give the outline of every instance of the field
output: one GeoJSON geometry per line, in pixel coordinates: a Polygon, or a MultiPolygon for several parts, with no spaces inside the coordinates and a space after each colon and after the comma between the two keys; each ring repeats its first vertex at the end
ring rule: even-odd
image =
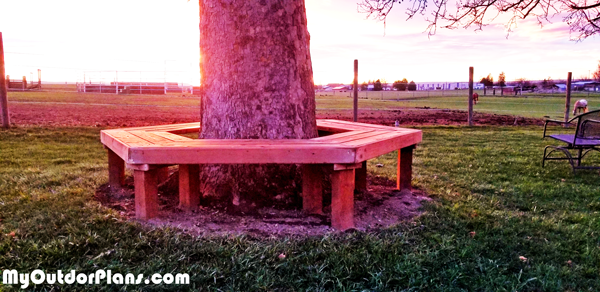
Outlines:
{"type": "MultiPolygon", "coordinates": [[[[600,177],[597,171],[581,171],[573,174],[567,163],[553,163],[541,168],[541,151],[550,142],[541,139],[540,120],[478,113],[478,127],[465,127],[466,113],[451,110],[402,108],[394,101],[360,100],[373,109],[361,112],[361,120],[389,125],[395,120],[424,131],[424,140],[415,151],[413,185],[433,200],[424,203],[421,215],[387,228],[310,236],[298,235],[276,236],[192,234],[173,227],[158,227],[130,220],[119,211],[107,208],[94,200],[95,195],[107,181],[106,153],[99,141],[99,131],[107,127],[197,121],[198,99],[193,97],[126,96],[54,93],[9,93],[14,128],[0,131],[0,269],[16,269],[23,273],[42,268],[49,272],[72,269],[89,274],[100,268],[122,273],[190,273],[190,285],[119,285],[29,286],[30,290],[171,291],[464,291],[599,291],[600,286],[600,177]]],[[[318,116],[349,119],[351,112],[343,109],[348,98],[318,97],[318,116]]],[[[384,181],[395,177],[395,153],[369,161],[369,176],[384,181]]],[[[525,101],[539,101],[527,109],[539,111],[561,99],[528,97],[525,101]]],[[[442,109],[440,98],[422,99],[442,109]]],[[[594,153],[588,163],[600,164],[600,157],[594,153]]],[[[3,285],[1,291],[17,290],[17,286],[3,285]]],[[[492,101],[483,96],[481,105],[492,101]]],[[[540,115],[522,115],[526,117],[544,117],[540,115]]]]}
{"type": "MultiPolygon", "coordinates": [[[[488,90],[488,95],[484,96],[482,90],[475,90],[479,95],[479,103],[473,107],[475,112],[489,113],[520,116],[531,118],[543,118],[547,116],[554,118],[564,117],[565,99],[565,93],[525,93],[521,96],[507,95],[501,97],[498,91],[494,97],[488,90]]],[[[359,92],[359,108],[372,109],[393,109],[398,107],[411,108],[425,108],[448,109],[467,111],[468,105],[468,90],[462,90],[440,91],[427,91],[399,92],[395,91],[359,92]]],[[[352,99],[349,92],[317,92],[317,101],[320,109],[352,109],[352,99]]],[[[600,108],[600,93],[578,92],[572,92],[571,105],[578,99],[587,99],[589,108],[600,108]]]]}

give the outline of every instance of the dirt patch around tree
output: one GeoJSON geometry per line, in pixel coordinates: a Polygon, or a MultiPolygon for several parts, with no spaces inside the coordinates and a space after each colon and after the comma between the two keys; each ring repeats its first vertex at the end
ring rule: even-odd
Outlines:
{"type": "MultiPolygon", "coordinates": [[[[184,211],[178,208],[179,201],[177,193],[177,172],[172,169],[169,179],[165,182],[159,185],[159,217],[143,222],[151,226],[177,228],[194,235],[237,235],[244,234],[258,237],[317,236],[336,231],[330,227],[330,207],[323,208],[325,215],[315,215],[307,214],[299,209],[275,207],[266,207],[258,208],[249,212],[240,212],[231,208],[224,200],[204,200],[201,207],[194,211],[184,211]]],[[[390,227],[421,214],[422,202],[431,200],[428,195],[416,188],[411,192],[401,192],[394,189],[396,183],[381,177],[370,177],[368,179],[368,190],[355,193],[355,214],[356,230],[369,231],[390,227]]],[[[113,190],[106,184],[101,186],[96,192],[94,199],[103,205],[116,211],[122,216],[131,220],[135,220],[135,210],[133,178],[127,177],[124,188],[113,190]]]]}

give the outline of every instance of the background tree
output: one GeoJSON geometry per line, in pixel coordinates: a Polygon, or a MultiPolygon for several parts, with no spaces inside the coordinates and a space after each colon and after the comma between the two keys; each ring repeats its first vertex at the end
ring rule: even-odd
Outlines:
{"type": "Polygon", "coordinates": [[[417,87],[415,82],[413,81],[411,81],[408,85],[407,89],[409,90],[407,91],[416,91],[417,87]]]}
{"type": "Polygon", "coordinates": [[[481,79],[480,83],[484,84],[484,86],[489,87],[494,85],[494,78],[490,75],[492,74],[488,74],[488,76],[481,79]]]}
{"type": "Polygon", "coordinates": [[[596,71],[592,73],[592,79],[596,81],[600,82],[600,61],[599,61],[597,70],[596,71]]]}
{"type": "Polygon", "coordinates": [[[360,88],[363,92],[364,91],[368,89],[368,84],[367,82],[363,82],[360,86],[360,88]]]}
{"type": "MultiPolygon", "coordinates": [[[[303,0],[291,0],[285,1],[271,0],[235,1],[199,0],[200,11],[201,97],[200,113],[201,125],[199,137],[205,139],[309,139],[317,136],[314,89],[305,7],[303,0]]],[[[282,166],[220,165],[204,167],[201,173],[201,191],[204,196],[227,196],[233,206],[249,206],[271,201],[277,195],[298,194],[299,173],[295,165],[282,166]]]]}
{"type": "MultiPolygon", "coordinates": [[[[600,32],[600,2],[595,0],[469,0],[408,0],[407,16],[409,20],[418,14],[424,15],[429,23],[427,29],[430,35],[434,35],[438,27],[454,29],[461,27],[465,28],[474,27],[479,30],[502,14],[508,15],[506,26],[509,32],[517,26],[517,22],[527,18],[534,19],[541,26],[546,23],[550,23],[551,18],[558,15],[562,16],[564,22],[570,27],[571,39],[582,40],[600,32]]],[[[395,4],[400,5],[404,1],[392,0],[363,0],[358,5],[359,11],[366,13],[370,17],[384,21],[395,4]]]]}
{"type": "Polygon", "coordinates": [[[555,85],[555,83],[551,77],[547,77],[549,78],[543,80],[541,86],[542,84],[542,88],[547,89],[552,89],[555,85]]]}
{"type": "Polygon", "coordinates": [[[373,85],[374,85],[374,89],[372,90],[377,91],[381,91],[383,89],[382,84],[379,79],[375,81],[373,85]]]}
{"type": "Polygon", "coordinates": [[[505,73],[503,72],[502,71],[499,75],[498,79],[498,83],[497,83],[501,88],[506,86],[506,82],[505,73]]]}
{"type": "Polygon", "coordinates": [[[405,79],[395,81],[393,84],[393,86],[396,90],[401,91],[406,91],[408,86],[408,82],[406,78],[403,78],[405,79]]]}

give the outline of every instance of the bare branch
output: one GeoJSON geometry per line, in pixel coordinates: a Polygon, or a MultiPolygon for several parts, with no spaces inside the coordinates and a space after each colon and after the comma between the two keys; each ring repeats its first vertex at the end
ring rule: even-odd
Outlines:
{"type": "Polygon", "coordinates": [[[424,15],[429,24],[426,30],[429,36],[434,35],[438,27],[451,29],[475,27],[476,30],[480,30],[485,26],[495,20],[499,15],[506,14],[510,15],[506,24],[507,32],[510,33],[517,25],[518,21],[530,18],[535,18],[540,26],[551,22],[552,16],[563,15],[563,21],[569,25],[571,33],[571,39],[580,41],[590,36],[600,33],[600,2],[588,6],[588,0],[362,0],[359,4],[359,11],[367,13],[367,18],[374,18],[384,22],[395,4],[401,5],[403,1],[413,2],[406,10],[407,20],[418,14],[424,15]],[[456,11],[448,12],[448,5],[451,1],[456,4],[456,11]],[[431,13],[426,15],[429,8],[431,13]]]}

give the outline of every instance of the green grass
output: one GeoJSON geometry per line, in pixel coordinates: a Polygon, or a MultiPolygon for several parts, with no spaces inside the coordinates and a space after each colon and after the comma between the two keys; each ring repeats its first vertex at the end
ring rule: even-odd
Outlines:
{"type": "MultiPolygon", "coordinates": [[[[399,107],[420,108],[427,107],[432,108],[461,110],[466,111],[468,107],[468,90],[453,90],[449,91],[426,91],[404,92],[391,91],[367,92],[359,92],[359,108],[380,110],[384,109],[391,110],[399,107]]],[[[479,95],[479,103],[474,106],[474,112],[481,112],[512,115],[535,118],[541,118],[548,116],[555,118],[563,117],[565,104],[565,93],[548,94],[526,93],[522,96],[499,96],[499,92],[495,97],[489,92],[485,97],[482,90],[475,90],[479,95]]],[[[351,92],[319,92],[317,96],[317,109],[352,109],[353,105],[350,96],[351,92]]],[[[590,110],[600,108],[600,93],[587,93],[573,92],[571,99],[571,107],[577,99],[587,99],[590,110]]]]}
{"type": "Polygon", "coordinates": [[[195,96],[182,96],[177,94],[159,95],[124,95],[93,93],[65,92],[47,91],[33,92],[9,92],[8,97],[9,101],[24,102],[43,102],[66,103],[101,104],[134,105],[178,106],[188,106],[199,107],[199,97],[195,96]]]}
{"type": "MultiPolygon", "coordinates": [[[[100,206],[92,200],[95,189],[107,181],[105,152],[98,140],[99,132],[94,128],[39,128],[29,127],[0,131],[0,271],[9,268],[28,273],[38,268],[49,271],[74,269],[88,274],[100,268],[122,273],[190,273],[191,286],[62,286],[60,290],[144,290],[279,291],[599,291],[600,286],[600,178],[597,171],[582,171],[574,175],[566,162],[555,162],[541,169],[541,151],[548,142],[541,140],[540,128],[478,127],[424,127],[424,139],[415,152],[413,184],[432,194],[436,200],[424,206],[425,214],[415,220],[380,232],[337,234],[308,238],[263,239],[246,236],[226,237],[195,237],[170,229],[150,229],[135,222],[124,221],[115,213],[100,206]],[[288,256],[283,260],[277,259],[280,252],[288,256]],[[519,255],[528,258],[526,262],[519,260],[519,255]]],[[[369,163],[372,174],[394,178],[395,155],[391,153],[369,163]],[[384,164],[383,168],[372,167],[375,162],[384,164]]],[[[0,286],[0,290],[16,290],[16,286],[0,286]]],[[[35,290],[51,290],[46,286],[36,286],[35,290]]],[[[600,163],[596,155],[590,162],[600,163]]]]}

